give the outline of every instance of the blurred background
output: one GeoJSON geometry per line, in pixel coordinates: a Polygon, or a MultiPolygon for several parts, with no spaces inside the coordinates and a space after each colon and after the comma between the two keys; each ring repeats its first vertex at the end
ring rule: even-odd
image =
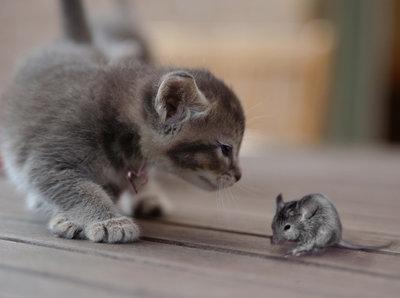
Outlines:
{"type": "MultiPolygon", "coordinates": [[[[150,45],[154,58],[161,64],[208,68],[227,82],[242,99],[248,119],[248,140],[256,143],[271,144],[311,144],[396,143],[400,141],[400,0],[225,0],[137,0],[130,2],[136,17],[150,45]]],[[[51,0],[20,1],[10,0],[0,0],[0,93],[10,79],[16,60],[34,47],[43,45],[59,36],[57,1],[51,0]]],[[[86,7],[91,15],[109,15],[115,8],[113,1],[101,0],[86,1],[86,7]]]]}

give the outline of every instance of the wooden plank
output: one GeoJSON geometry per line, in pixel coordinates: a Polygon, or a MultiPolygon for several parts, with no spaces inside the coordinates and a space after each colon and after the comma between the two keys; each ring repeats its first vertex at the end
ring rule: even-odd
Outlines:
{"type": "MultiPolygon", "coordinates": [[[[149,261],[145,262],[137,261],[135,256],[126,259],[111,258],[91,254],[84,251],[77,252],[66,249],[62,250],[20,242],[6,241],[2,240],[0,248],[0,272],[3,267],[4,271],[18,273],[20,283],[35,276],[50,282],[62,283],[66,285],[59,290],[63,292],[72,286],[90,293],[95,294],[100,291],[104,293],[101,297],[200,297],[206,284],[212,295],[224,297],[230,296],[237,297],[245,293],[240,290],[235,294],[232,290],[235,281],[216,277],[212,278],[205,274],[197,274],[194,270],[190,271],[176,266],[149,261]],[[179,287],[174,286],[180,281],[179,287]]],[[[259,290],[265,286],[261,285],[246,288],[249,291],[259,290]]],[[[6,283],[2,289],[14,293],[6,283]]],[[[34,284],[28,287],[35,293],[36,288],[34,284]]],[[[38,293],[32,296],[39,297],[38,293]]]]}
{"type": "MultiPolygon", "coordinates": [[[[253,281],[253,276],[245,275],[217,270],[206,267],[211,258],[226,259],[221,252],[196,252],[191,249],[171,247],[163,244],[137,244],[133,246],[121,245],[114,246],[110,245],[96,245],[88,242],[68,241],[49,237],[50,241],[32,242],[27,241],[20,243],[16,242],[9,244],[13,248],[2,251],[6,245],[2,244],[0,248],[2,261],[7,260],[29,269],[39,267],[50,274],[62,274],[67,277],[73,276],[81,278],[88,283],[87,279],[93,282],[102,284],[107,287],[111,284],[126,291],[136,285],[140,285],[143,292],[148,291],[151,297],[204,297],[204,289],[207,289],[207,296],[214,297],[241,297],[246,294],[251,294],[255,297],[262,297],[267,287],[271,293],[285,293],[290,296],[295,294],[292,288],[287,290],[257,280],[253,281]],[[197,267],[197,263],[205,258],[209,260],[205,265],[197,267]],[[234,286],[241,282],[244,286],[241,290],[234,286]],[[163,295],[152,295],[158,291],[162,291],[163,295]],[[177,261],[184,258],[185,262],[177,261]],[[162,260],[157,259],[162,255],[162,260]],[[67,245],[59,245],[63,242],[67,245]],[[183,262],[187,265],[182,267],[183,262]]],[[[300,297],[314,296],[312,292],[306,290],[302,295],[300,290],[300,297]]]]}
{"type": "MultiPolygon", "coordinates": [[[[217,205],[215,193],[202,193],[180,182],[174,185],[176,192],[168,190],[177,207],[168,220],[178,223],[161,223],[142,222],[146,240],[132,245],[102,245],[79,241],[67,241],[52,237],[45,229],[45,222],[25,213],[21,196],[16,194],[12,187],[0,181],[3,197],[0,201],[0,236],[8,242],[38,247],[38,255],[46,248],[60,252],[56,259],[63,260],[65,253],[74,254],[67,259],[67,263],[79,265],[84,263],[81,256],[98,258],[93,263],[103,263],[99,260],[108,259],[107,268],[121,268],[121,264],[115,262],[129,263],[132,267],[121,271],[128,276],[141,272],[145,290],[152,287],[147,281],[154,277],[161,280],[153,271],[153,267],[166,269],[161,275],[173,276],[165,284],[180,284],[179,280],[188,285],[187,294],[191,288],[208,289],[215,293],[226,293],[218,286],[222,284],[233,290],[228,294],[234,297],[251,293],[255,296],[265,292],[288,296],[337,296],[379,296],[389,297],[398,291],[399,269],[399,243],[392,247],[388,254],[374,254],[333,249],[323,256],[289,261],[281,258],[280,251],[270,246],[266,235],[270,235],[269,225],[273,211],[273,196],[283,188],[289,195],[315,189],[316,185],[337,195],[337,206],[342,215],[346,237],[362,243],[375,244],[398,238],[396,211],[400,202],[396,199],[398,187],[393,176],[398,173],[397,160],[390,154],[371,154],[382,159],[368,163],[369,154],[351,158],[352,154],[341,156],[337,153],[333,156],[304,153],[289,158],[284,163],[284,154],[262,160],[248,158],[246,164],[248,168],[244,186],[253,190],[232,189],[242,200],[233,202],[226,199],[224,205],[217,205]],[[185,275],[191,276],[190,280],[198,280],[195,284],[186,283],[185,275]],[[345,161],[344,165],[335,165],[335,160],[345,161]],[[386,290],[383,294],[377,291],[383,285],[386,290]],[[310,167],[305,167],[310,160],[316,162],[310,167]],[[271,166],[267,172],[261,162],[271,166]],[[228,229],[232,231],[225,232],[217,229],[228,229]],[[182,277],[174,272],[184,272],[182,277]],[[265,185],[264,179],[273,185],[265,185]],[[364,287],[353,287],[361,283],[364,287]],[[345,168],[343,176],[340,168],[345,168]],[[239,286],[244,292],[237,291],[239,286]],[[357,169],[357,165],[361,170],[361,175],[357,169]],[[207,278],[217,282],[213,284],[207,278]]],[[[5,265],[18,266],[27,271],[45,267],[44,273],[59,274],[68,279],[72,273],[68,271],[57,272],[57,268],[44,266],[46,261],[36,256],[37,263],[24,260],[20,265],[17,261],[21,255],[29,255],[30,247],[25,253],[14,247],[15,255],[10,255],[5,265]]],[[[107,285],[107,281],[95,274],[100,267],[86,265],[94,271],[77,277],[85,283],[101,281],[107,285]],[[86,280],[91,274],[94,280],[86,280]]],[[[130,289],[128,282],[122,278],[121,288],[130,289]]]]}
{"type": "MultiPolygon", "coordinates": [[[[221,194],[218,199],[216,193],[203,193],[195,189],[191,189],[186,185],[176,180],[174,184],[179,183],[176,192],[169,190],[167,194],[172,200],[175,207],[170,217],[175,221],[186,223],[204,225],[247,232],[262,233],[271,233],[270,226],[274,211],[274,202],[273,197],[279,190],[271,191],[272,187],[265,191],[265,198],[238,189],[233,193],[234,199],[230,193],[221,194]]],[[[367,206],[363,203],[353,202],[354,198],[347,195],[348,201],[342,200],[336,204],[341,216],[345,232],[350,231],[366,231],[391,235],[399,237],[400,218],[396,216],[396,210],[400,210],[400,206],[396,203],[392,204],[386,204],[388,196],[381,192],[377,195],[381,201],[379,205],[384,209],[378,212],[376,205],[367,206]]],[[[13,187],[3,181],[0,185],[1,189],[12,199],[6,198],[0,200],[0,210],[6,214],[25,214],[23,197],[15,193],[13,187]]],[[[302,191],[298,193],[308,193],[302,191]]]]}
{"type": "Polygon", "coordinates": [[[101,298],[118,297],[133,297],[114,292],[110,293],[101,288],[86,287],[75,283],[71,283],[66,280],[61,280],[54,276],[39,274],[34,271],[28,272],[25,268],[20,269],[12,267],[0,266],[0,296],[3,298],[35,297],[46,298],[68,298],[73,297],[77,298],[84,297],[96,297],[101,298]]]}
{"type": "Polygon", "coordinates": [[[400,208],[400,202],[398,198],[400,170],[400,155],[391,153],[367,152],[342,153],[335,151],[330,155],[329,151],[325,153],[316,151],[315,154],[309,153],[281,153],[273,152],[257,158],[245,158],[243,163],[245,176],[243,182],[219,195],[219,204],[216,194],[204,193],[172,179],[167,180],[167,185],[175,184],[175,191],[170,188],[167,192],[177,205],[172,217],[188,217],[193,222],[260,233],[269,230],[269,225],[274,212],[274,197],[282,191],[288,198],[294,198],[307,193],[316,192],[326,193],[336,204],[342,219],[345,230],[358,230],[389,234],[400,236],[400,218],[397,213],[400,208]]]}
{"type": "MultiPolygon", "coordinates": [[[[177,192],[169,195],[172,197],[175,208],[170,216],[171,220],[189,223],[212,226],[237,230],[239,231],[271,234],[270,226],[274,213],[274,198],[272,194],[268,195],[269,199],[261,198],[252,198],[248,196],[244,198],[242,194],[235,193],[231,194],[222,195],[218,198],[192,194],[185,196],[177,192]]],[[[345,232],[350,231],[365,231],[372,232],[377,234],[381,233],[395,237],[400,237],[400,230],[396,227],[400,226],[400,219],[396,217],[396,210],[400,210],[400,206],[393,205],[382,203],[382,210],[376,211],[374,207],[363,204],[348,202],[344,202],[336,203],[342,221],[345,232]]],[[[380,198],[385,197],[381,193],[380,198]]]]}
{"type": "MultiPolygon", "coordinates": [[[[345,233],[356,234],[351,231],[365,231],[390,235],[400,237],[400,218],[397,210],[400,210],[400,200],[398,200],[398,177],[400,177],[400,156],[397,151],[384,150],[380,151],[375,150],[353,151],[330,150],[326,151],[315,150],[293,152],[287,151],[280,152],[276,151],[267,152],[261,157],[244,157],[243,162],[245,175],[243,182],[219,195],[219,200],[216,193],[210,193],[202,192],[173,178],[165,178],[166,192],[172,199],[176,207],[170,217],[175,221],[192,224],[197,224],[257,233],[271,233],[269,226],[274,212],[274,198],[278,192],[282,192],[289,198],[312,192],[320,191],[328,194],[335,202],[342,218],[345,233]],[[173,190],[167,185],[174,185],[173,190]]],[[[0,186],[8,196],[15,198],[11,203],[5,199],[0,201],[0,210],[10,210],[17,213],[21,212],[22,198],[16,195],[12,188],[3,181],[0,186]]]]}
{"type": "MultiPolygon", "coordinates": [[[[194,229],[191,227],[185,227],[172,224],[167,225],[148,221],[143,223],[144,235],[159,239],[163,239],[185,243],[195,244],[199,246],[208,246],[211,248],[222,248],[237,254],[254,254],[254,257],[267,258],[272,256],[277,257],[283,257],[283,253],[287,250],[289,246],[281,247],[271,246],[269,237],[264,237],[223,232],[219,231],[194,229]]],[[[398,240],[394,245],[379,252],[364,252],[333,248],[328,249],[325,255],[304,257],[298,259],[294,258],[290,260],[294,262],[300,261],[309,266],[316,265],[323,265],[334,270],[353,270],[362,274],[378,274],[386,275],[391,278],[400,280],[400,243],[398,240]]],[[[382,239],[369,239],[369,243],[378,244],[382,239]]]]}
{"type": "MultiPolygon", "coordinates": [[[[47,247],[52,250],[62,251],[62,255],[53,258],[62,258],[67,252],[85,255],[83,259],[75,257],[66,259],[68,264],[77,259],[78,267],[88,268],[84,262],[89,256],[119,260],[124,263],[131,263],[135,266],[142,264],[148,264],[156,268],[165,267],[170,271],[162,274],[171,277],[171,285],[185,285],[188,281],[175,272],[181,272],[189,275],[189,280],[193,279],[192,274],[197,274],[202,278],[210,278],[197,286],[204,289],[210,289],[211,293],[220,285],[230,297],[237,297],[247,295],[254,297],[264,297],[266,292],[287,297],[335,297],[339,296],[350,297],[361,295],[365,297],[391,297],[400,290],[400,284],[392,274],[366,274],[351,270],[336,270],[324,266],[305,264],[271,256],[265,258],[248,254],[233,253],[223,250],[181,245],[172,242],[164,243],[160,241],[144,241],[130,245],[108,245],[91,243],[86,241],[75,241],[59,239],[51,236],[39,225],[8,220],[0,222],[1,239],[13,242],[22,242],[27,245],[32,245],[40,247],[39,254],[47,247]],[[354,284],[362,284],[362,287],[355,287],[354,284]]],[[[114,272],[120,268],[120,263],[114,263],[114,270],[111,263],[105,263],[107,270],[114,272]]],[[[32,266],[36,267],[45,262],[46,258],[39,259],[35,264],[35,260],[39,257],[33,257],[32,266]]],[[[65,266],[58,266],[53,262],[49,262],[55,266],[54,270],[65,270],[65,266]]],[[[153,276],[158,288],[159,275],[154,272],[153,276]]],[[[94,272],[97,272],[102,261],[97,260],[94,272]]],[[[23,254],[17,252],[11,259],[20,258],[23,254]]],[[[127,276],[132,273],[120,269],[127,276]]],[[[137,274],[147,275],[139,269],[137,274]]],[[[195,292],[194,296],[203,297],[195,292]]],[[[199,232],[191,230],[194,235],[199,232]]],[[[194,288],[193,284],[187,288],[194,288]]],[[[26,264],[25,260],[21,265],[26,264]]],[[[84,271],[86,276],[88,272],[84,271]]]]}

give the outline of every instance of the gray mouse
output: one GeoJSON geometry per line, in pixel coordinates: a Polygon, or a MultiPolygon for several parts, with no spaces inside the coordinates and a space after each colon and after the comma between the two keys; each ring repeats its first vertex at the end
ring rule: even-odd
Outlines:
{"type": "Polygon", "coordinates": [[[333,246],[356,250],[360,250],[369,251],[384,248],[392,243],[380,246],[363,246],[353,244],[342,239],[342,227],[339,215],[333,203],[327,197],[322,194],[310,194],[305,196],[299,200],[284,202],[281,193],[276,199],[276,212],[272,224],[273,235],[271,239],[271,244],[278,244],[287,241],[293,241],[297,243],[296,247],[287,252],[287,256],[291,255],[296,256],[312,252],[318,252],[324,250],[326,247],[333,246]]]}

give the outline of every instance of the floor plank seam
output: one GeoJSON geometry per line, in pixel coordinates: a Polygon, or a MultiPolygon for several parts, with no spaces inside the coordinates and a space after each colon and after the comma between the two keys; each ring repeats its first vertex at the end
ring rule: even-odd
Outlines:
{"type": "MultiPolygon", "coordinates": [[[[400,276],[349,268],[325,264],[320,264],[293,258],[289,259],[282,256],[277,256],[244,251],[226,248],[195,243],[191,243],[173,240],[169,240],[160,238],[142,236],[141,240],[145,241],[177,246],[195,249],[212,251],[231,254],[270,260],[281,262],[290,262],[305,266],[312,266],[317,268],[330,269],[338,271],[342,271],[375,277],[385,278],[393,280],[400,280],[400,276]]],[[[0,236],[0,240],[26,244],[31,245],[56,249],[66,251],[103,257],[119,260],[138,262],[145,264],[160,266],[167,268],[172,268],[181,270],[186,268],[182,266],[178,266],[135,257],[119,256],[103,252],[96,251],[89,249],[80,249],[67,247],[63,247],[56,245],[48,244],[36,241],[20,239],[20,238],[0,236]]]]}
{"type": "MultiPolygon", "coordinates": [[[[246,232],[236,231],[226,229],[214,228],[212,227],[195,225],[184,223],[169,221],[161,220],[158,222],[168,225],[180,227],[189,228],[219,232],[221,232],[240,235],[257,237],[260,238],[271,239],[272,237],[271,235],[246,232]]],[[[365,253],[374,254],[387,255],[396,256],[400,256],[400,252],[393,251],[382,249],[374,251],[373,250],[369,250],[363,251],[365,253]]],[[[335,247],[337,249],[350,250],[352,250],[347,248],[341,247],[335,247]]]]}
{"type": "MultiPolygon", "coordinates": [[[[156,261],[152,261],[144,258],[133,257],[123,256],[117,256],[113,254],[106,253],[92,250],[93,249],[79,249],[49,244],[28,240],[21,239],[13,237],[6,237],[0,236],[0,240],[36,246],[49,248],[64,251],[95,256],[98,257],[102,257],[120,261],[135,262],[146,265],[150,265],[158,267],[162,267],[168,269],[173,269],[190,273],[202,276],[208,276],[208,274],[203,273],[196,270],[191,270],[190,267],[177,265],[174,265],[170,263],[156,261]]],[[[256,282],[255,284],[260,284],[260,282],[256,282]]],[[[74,239],[69,241],[75,241],[74,239]]]]}
{"type": "Polygon", "coordinates": [[[354,269],[337,266],[326,264],[319,264],[314,262],[306,261],[302,260],[298,258],[286,258],[282,256],[278,256],[266,254],[262,254],[258,253],[226,248],[217,246],[213,246],[201,244],[159,238],[143,236],[141,239],[146,241],[166,244],[179,246],[184,247],[197,249],[214,251],[218,252],[258,258],[271,260],[283,262],[290,262],[295,263],[301,265],[312,266],[320,268],[328,268],[339,271],[344,271],[372,276],[375,277],[380,277],[392,279],[396,280],[400,280],[400,276],[369,271],[364,270],[354,269]]]}
{"type": "MultiPolygon", "coordinates": [[[[257,237],[260,238],[270,239],[272,236],[267,234],[255,233],[251,232],[237,231],[221,228],[216,228],[214,227],[201,225],[184,223],[185,222],[173,222],[175,221],[161,219],[156,221],[145,219],[140,219],[140,221],[162,223],[168,225],[186,228],[190,228],[202,230],[206,230],[218,232],[222,232],[232,234],[257,237]]],[[[18,217],[6,216],[5,217],[1,216],[0,219],[10,220],[10,221],[30,223],[36,225],[43,225],[44,223],[40,221],[32,220],[18,217]]],[[[396,256],[400,256],[400,252],[392,251],[384,249],[374,251],[362,251],[370,254],[375,254],[396,256]]],[[[370,233],[376,235],[380,235],[379,233],[373,232],[363,231],[359,231],[365,233],[370,233]]],[[[395,237],[394,235],[384,234],[385,236],[390,237],[395,237]]],[[[341,249],[348,250],[350,249],[338,247],[336,248],[341,249]]],[[[398,242],[392,241],[394,243],[398,242]]]]}
{"type": "Polygon", "coordinates": [[[238,231],[227,229],[221,228],[217,228],[210,226],[201,225],[185,223],[183,222],[177,222],[170,220],[161,219],[157,221],[159,222],[167,225],[171,225],[181,227],[198,229],[219,232],[223,232],[233,234],[248,236],[252,236],[254,237],[270,239],[273,236],[266,234],[252,232],[238,231]]]}
{"type": "MultiPolygon", "coordinates": [[[[117,260],[121,260],[131,262],[136,262],[138,261],[143,264],[164,267],[168,269],[173,269],[178,270],[181,272],[188,272],[195,275],[205,277],[209,277],[209,272],[203,272],[196,270],[191,270],[187,267],[170,265],[165,266],[165,264],[160,262],[141,262],[136,258],[123,257],[119,257],[115,258],[114,256],[107,254],[100,254],[94,253],[93,255],[117,260]]],[[[83,251],[78,249],[65,249],[64,247],[60,247],[51,245],[44,245],[30,241],[26,241],[19,239],[14,239],[11,237],[0,237],[0,240],[4,241],[8,241],[18,243],[29,245],[39,246],[48,248],[52,248],[57,250],[87,254],[83,251]]],[[[268,282],[257,280],[252,279],[251,274],[250,276],[244,275],[239,278],[228,274],[224,274],[224,276],[232,281],[237,281],[241,282],[245,281],[248,283],[259,286],[262,285],[268,285],[268,282]]],[[[273,283],[270,285],[278,288],[282,286],[273,283]]],[[[26,269],[16,268],[22,272],[26,269]]],[[[3,264],[0,264],[0,271],[2,268],[3,264]]],[[[32,272],[36,272],[35,270],[31,270],[32,272]]],[[[51,275],[50,273],[46,274],[47,275],[51,275]]],[[[154,297],[153,295],[148,297],[154,297]]],[[[308,289],[306,292],[309,293],[308,289]]],[[[3,266],[8,266],[7,264],[3,266]]],[[[90,255],[90,253],[86,253],[90,255]]]]}
{"type": "Polygon", "coordinates": [[[21,274],[37,276],[53,280],[70,283],[90,288],[93,288],[97,290],[101,290],[109,292],[113,294],[119,293],[120,294],[127,295],[138,294],[142,294],[141,291],[133,290],[126,289],[116,288],[110,285],[106,287],[102,284],[81,279],[65,275],[57,274],[53,272],[49,273],[37,270],[26,268],[22,268],[14,266],[4,264],[0,264],[0,270],[8,272],[12,271],[21,274]]]}
{"type": "MultiPolygon", "coordinates": [[[[261,238],[265,238],[270,239],[272,236],[268,234],[265,234],[253,232],[239,231],[228,229],[209,226],[198,224],[191,224],[186,222],[182,222],[165,219],[160,219],[156,222],[164,223],[168,225],[191,228],[214,231],[219,232],[224,232],[228,233],[248,236],[252,236],[261,238]]],[[[352,230],[353,232],[368,233],[378,236],[383,236],[393,238],[391,237],[395,238],[398,236],[391,234],[374,232],[368,231],[356,230],[352,230]]],[[[151,222],[153,220],[143,220],[151,222]]]]}
{"type": "MultiPolygon", "coordinates": [[[[161,220],[158,222],[168,225],[181,227],[186,228],[191,228],[203,230],[208,230],[218,232],[223,232],[248,236],[252,236],[262,238],[270,239],[272,237],[268,235],[259,234],[255,233],[241,232],[237,233],[234,231],[226,229],[215,228],[211,227],[194,225],[183,223],[177,223],[170,221],[161,220]]],[[[373,254],[380,255],[388,255],[398,257],[400,257],[400,252],[392,251],[384,249],[374,251],[363,251],[363,253],[373,254]]],[[[37,225],[41,225],[44,223],[36,221],[22,218],[9,217],[3,218],[1,219],[12,220],[10,221],[30,223],[37,225]]],[[[339,247],[335,247],[338,249],[348,250],[350,249],[339,247]]],[[[142,220],[143,221],[150,221],[148,220],[142,220]]]]}

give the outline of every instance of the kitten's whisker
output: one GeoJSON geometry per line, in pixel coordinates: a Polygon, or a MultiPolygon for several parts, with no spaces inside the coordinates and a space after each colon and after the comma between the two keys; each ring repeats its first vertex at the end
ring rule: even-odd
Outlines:
{"type": "Polygon", "coordinates": [[[265,190],[259,188],[249,184],[248,183],[247,181],[252,181],[248,175],[248,174],[244,172],[243,175],[243,180],[240,182],[243,182],[239,185],[242,185],[240,186],[251,191],[254,191],[260,194],[261,195],[265,195],[265,190]]]}
{"type": "Polygon", "coordinates": [[[225,197],[226,199],[225,187],[222,191],[222,198],[221,196],[222,200],[221,201],[222,205],[222,209],[224,212],[226,208],[225,207],[225,197]]]}
{"type": "Polygon", "coordinates": [[[246,124],[249,124],[255,121],[256,120],[264,119],[267,118],[271,118],[275,116],[276,115],[272,115],[272,114],[270,115],[265,115],[255,116],[251,118],[246,121],[246,124]]]}
{"type": "Polygon", "coordinates": [[[222,185],[222,182],[219,182],[218,185],[218,204],[219,210],[221,211],[221,215],[223,213],[224,209],[224,193],[222,185]]]}
{"type": "Polygon", "coordinates": [[[249,193],[253,195],[256,194],[255,192],[248,190],[239,185],[234,186],[238,188],[238,189],[247,193],[249,193]]]}
{"type": "Polygon", "coordinates": [[[254,189],[249,187],[243,185],[243,184],[241,185],[237,185],[237,187],[243,191],[250,193],[254,195],[260,196],[264,196],[265,194],[266,193],[262,191],[255,188],[254,189]]]}
{"type": "Polygon", "coordinates": [[[217,183],[217,187],[216,198],[217,210],[221,209],[220,208],[219,203],[220,199],[220,195],[221,185],[219,181],[217,183]]]}
{"type": "Polygon", "coordinates": [[[229,209],[230,197],[229,199],[228,193],[228,189],[226,188],[224,188],[224,207],[229,207],[225,209],[229,209]]]}
{"type": "Polygon", "coordinates": [[[237,199],[237,197],[235,197],[233,192],[231,188],[227,191],[229,191],[231,199],[232,205],[234,210],[238,210],[237,203],[236,205],[237,199]]]}
{"type": "Polygon", "coordinates": [[[257,107],[261,105],[262,103],[262,101],[260,100],[251,107],[247,109],[245,109],[245,114],[247,115],[253,110],[257,107]]]}
{"type": "Polygon", "coordinates": [[[264,192],[256,189],[251,189],[253,188],[246,187],[242,185],[238,185],[238,187],[239,189],[252,195],[258,197],[264,197],[265,195],[265,190],[264,192]]]}
{"type": "Polygon", "coordinates": [[[259,188],[254,186],[255,185],[244,185],[243,183],[242,187],[251,191],[253,191],[261,195],[265,195],[265,190],[259,188]]]}

